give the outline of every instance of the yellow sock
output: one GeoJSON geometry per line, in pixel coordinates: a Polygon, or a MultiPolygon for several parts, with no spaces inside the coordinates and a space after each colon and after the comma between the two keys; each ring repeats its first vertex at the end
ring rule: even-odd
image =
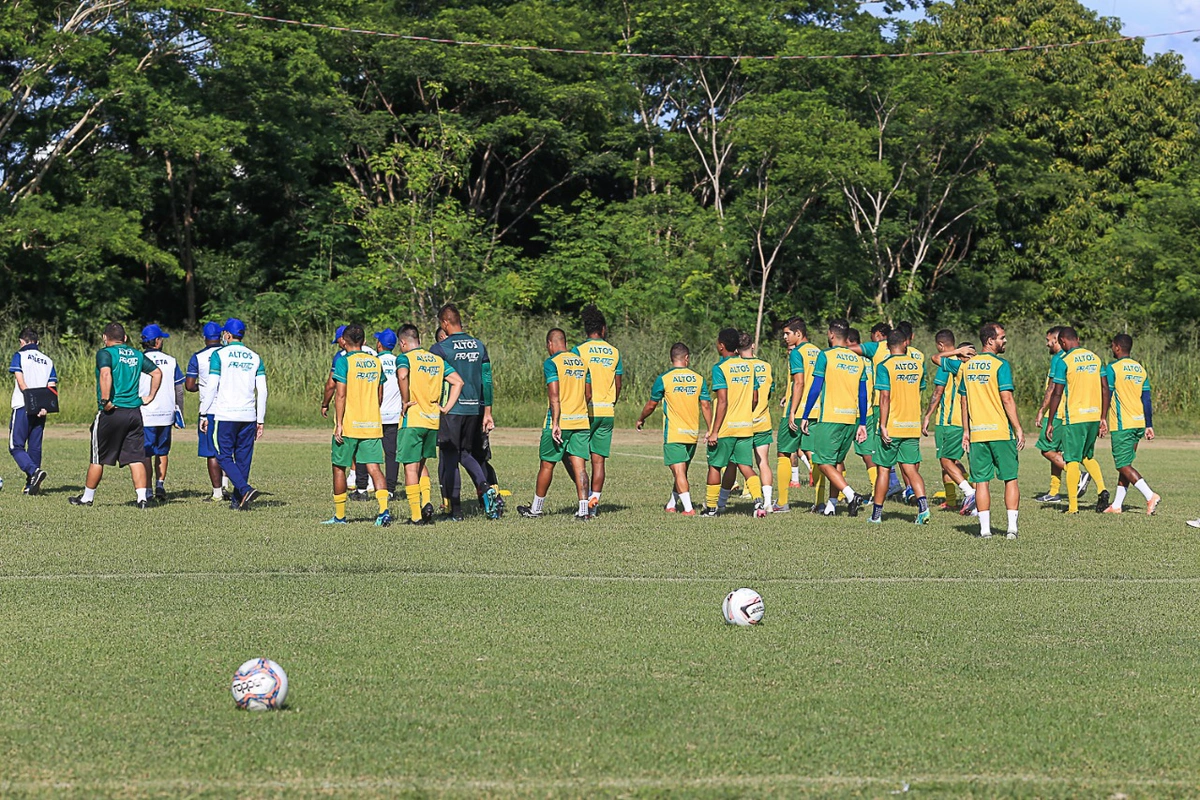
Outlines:
{"type": "Polygon", "coordinates": [[[815,501],[817,505],[824,505],[828,498],[828,483],[824,474],[814,465],[815,501]]]}
{"type": "Polygon", "coordinates": [[[876,481],[878,473],[878,468],[875,466],[871,466],[867,468],[870,483],[871,491],[873,495],[874,488],[876,481]]]}
{"type": "Polygon", "coordinates": [[[1068,489],[1068,513],[1074,513],[1078,511],[1078,493],[1073,487],[1077,486],[1080,478],[1081,466],[1079,462],[1071,462],[1066,465],[1066,471],[1065,478],[1068,489]]]}
{"type": "Polygon", "coordinates": [[[1082,463],[1083,467],[1091,477],[1096,486],[1097,492],[1101,492],[1106,491],[1106,486],[1103,479],[1101,469],[1098,461],[1093,458],[1085,458],[1082,463]]]}
{"type": "Polygon", "coordinates": [[[756,475],[749,478],[745,479],[745,485],[751,496],[755,501],[763,499],[763,494],[761,481],[759,477],[756,475]]]}
{"type": "Polygon", "coordinates": [[[781,506],[787,506],[789,499],[789,491],[791,460],[789,456],[782,455],[778,457],[777,466],[777,475],[784,476],[779,480],[778,489],[778,496],[777,503],[781,506]]]}
{"type": "Polygon", "coordinates": [[[405,487],[406,495],[410,511],[410,519],[415,522],[421,520],[421,489],[418,483],[415,485],[409,485],[405,487]]]}
{"type": "Polygon", "coordinates": [[[348,495],[347,493],[333,494],[334,505],[335,509],[334,516],[339,519],[345,519],[346,515],[346,506],[348,495]]]}
{"type": "Polygon", "coordinates": [[[706,486],[706,506],[710,508],[716,508],[720,495],[720,484],[711,484],[706,486]]]}
{"type": "Polygon", "coordinates": [[[1052,475],[1050,480],[1049,495],[1058,495],[1061,489],[1061,478],[1057,475],[1052,475]]]}
{"type": "Polygon", "coordinates": [[[419,497],[421,507],[431,502],[431,479],[427,476],[420,477],[418,486],[420,494],[419,497]]]}
{"type": "Polygon", "coordinates": [[[947,504],[952,505],[957,505],[957,486],[951,481],[948,480],[944,482],[945,495],[947,504]]]}
{"type": "Polygon", "coordinates": [[[377,489],[375,495],[379,508],[379,513],[381,514],[388,510],[389,492],[385,489],[377,489]]]}

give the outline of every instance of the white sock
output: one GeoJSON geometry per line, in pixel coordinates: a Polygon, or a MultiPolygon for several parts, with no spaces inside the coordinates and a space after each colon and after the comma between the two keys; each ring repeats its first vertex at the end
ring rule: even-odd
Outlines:
{"type": "Polygon", "coordinates": [[[579,500],[579,509],[577,513],[578,516],[587,516],[589,513],[588,504],[588,500],[579,500]]]}
{"type": "Polygon", "coordinates": [[[347,472],[347,482],[350,486],[354,486],[356,483],[356,470],[352,468],[347,472]]]}
{"type": "Polygon", "coordinates": [[[1153,497],[1153,493],[1144,478],[1134,484],[1134,487],[1139,490],[1147,501],[1148,502],[1153,497]]]}
{"type": "Polygon", "coordinates": [[[969,497],[975,495],[975,490],[969,482],[964,480],[958,484],[959,489],[963,491],[965,497],[969,497]]]}
{"type": "Polygon", "coordinates": [[[689,492],[678,493],[679,500],[682,505],[685,512],[692,512],[693,508],[689,492]]]}
{"type": "Polygon", "coordinates": [[[84,487],[82,494],[82,500],[85,502],[89,502],[93,501],[95,494],[96,489],[84,487]]]}
{"type": "Polygon", "coordinates": [[[214,500],[223,500],[223,488],[214,488],[212,491],[212,496],[214,500]]]}
{"type": "Polygon", "coordinates": [[[855,498],[855,493],[853,489],[847,484],[841,493],[846,499],[848,503],[855,498]]]}
{"type": "Polygon", "coordinates": [[[772,506],[773,485],[770,485],[761,487],[762,488],[764,499],[764,505],[769,510],[772,506]]]}
{"type": "Polygon", "coordinates": [[[545,497],[535,495],[531,507],[532,513],[541,513],[544,507],[545,497]]]}
{"type": "Polygon", "coordinates": [[[990,534],[991,530],[990,521],[990,510],[986,511],[978,511],[978,516],[981,534],[990,534]]]}
{"type": "Polygon", "coordinates": [[[725,509],[727,506],[728,500],[731,494],[732,489],[725,489],[723,486],[720,490],[717,508],[720,509],[725,509]]]}
{"type": "Polygon", "coordinates": [[[1119,484],[1118,485],[1115,491],[1115,495],[1112,502],[1112,506],[1118,510],[1123,508],[1123,503],[1127,493],[1127,487],[1119,484]]]}
{"type": "Polygon", "coordinates": [[[146,501],[148,493],[148,489],[144,488],[135,488],[136,497],[139,502],[146,501]]]}
{"type": "Polygon", "coordinates": [[[1018,510],[1007,510],[1008,522],[1008,532],[1013,533],[1017,532],[1018,528],[1017,526],[1018,510]]]}
{"type": "Polygon", "coordinates": [[[673,491],[672,492],[671,496],[666,506],[667,509],[675,509],[677,505],[679,494],[673,491]]]}
{"type": "Polygon", "coordinates": [[[800,470],[798,466],[792,467],[791,474],[791,483],[799,483],[800,479],[800,470]]]}

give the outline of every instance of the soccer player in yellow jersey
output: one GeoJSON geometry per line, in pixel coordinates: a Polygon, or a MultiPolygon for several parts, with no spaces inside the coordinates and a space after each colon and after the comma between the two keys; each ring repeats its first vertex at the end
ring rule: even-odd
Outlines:
{"type": "MultiPolygon", "coordinates": [[[[863,442],[867,438],[866,425],[869,402],[867,391],[866,365],[859,354],[847,349],[848,321],[835,320],[830,323],[827,335],[831,347],[820,354],[816,362],[803,416],[802,430],[814,438],[813,464],[821,471],[831,488],[847,498],[849,516],[857,516],[862,498],[850,487],[839,469],[854,441],[863,442]],[[818,413],[815,421],[808,419],[814,408],[818,413]]],[[[835,510],[833,503],[827,499],[823,513],[831,517],[835,510]]]]}
{"type": "Polygon", "coordinates": [[[548,357],[544,362],[544,376],[548,397],[548,411],[542,434],[539,453],[541,461],[532,505],[517,507],[521,517],[534,519],[542,517],[545,500],[552,481],[555,465],[566,460],[568,470],[576,484],[579,504],[575,521],[587,521],[589,517],[587,460],[591,452],[590,443],[591,433],[587,405],[587,388],[588,366],[580,356],[567,350],[565,331],[554,327],[547,334],[548,357]]]}
{"type": "MultiPolygon", "coordinates": [[[[1079,493],[1069,491],[1079,483],[1084,459],[1094,459],[1094,445],[1100,431],[1102,394],[1101,385],[1102,361],[1093,353],[1080,346],[1078,334],[1072,327],[1063,327],[1058,336],[1063,349],[1062,358],[1054,364],[1051,377],[1053,388],[1048,414],[1051,418],[1046,431],[1049,438],[1060,424],[1054,414],[1062,408],[1061,430],[1066,482],[1068,490],[1068,514],[1074,514],[1079,512],[1079,493]]],[[[1096,509],[1101,514],[1109,505],[1108,491],[1101,488],[1096,509]]]]}
{"type": "Polygon", "coordinates": [[[433,525],[434,509],[423,485],[422,476],[427,480],[426,461],[437,454],[437,439],[441,416],[453,408],[461,393],[464,382],[451,365],[437,355],[421,347],[419,332],[414,325],[405,325],[398,331],[398,341],[401,353],[396,359],[396,374],[403,412],[398,433],[396,459],[404,468],[405,491],[410,513],[409,524],[433,525]],[[443,400],[443,383],[448,389],[443,400]]]}
{"type": "MultiPolygon", "coordinates": [[[[1046,343],[1051,356],[1051,363],[1047,375],[1043,400],[1034,423],[1042,430],[1036,447],[1051,464],[1051,476],[1049,492],[1035,499],[1042,503],[1058,503],[1064,490],[1060,484],[1065,465],[1063,454],[1063,439],[1065,406],[1060,404],[1054,426],[1050,426],[1051,417],[1047,413],[1055,386],[1053,374],[1066,354],[1059,337],[1065,326],[1055,326],[1046,331],[1046,343]]],[[[1083,497],[1090,482],[1096,482],[1098,494],[1103,495],[1103,502],[1107,505],[1107,492],[1099,464],[1091,455],[1081,462],[1085,471],[1080,477],[1078,483],[1067,485],[1065,494],[1075,493],[1079,499],[1083,497]]]]}
{"type": "Polygon", "coordinates": [[[1110,349],[1116,361],[1105,366],[1102,372],[1102,415],[1101,436],[1106,432],[1111,436],[1114,461],[1119,474],[1119,481],[1112,504],[1104,513],[1122,513],[1123,502],[1129,485],[1133,485],[1147,501],[1146,514],[1153,515],[1161,502],[1161,497],[1152,491],[1143,477],[1133,466],[1138,444],[1143,437],[1149,440],[1154,440],[1150,381],[1143,366],[1130,357],[1134,339],[1129,334],[1118,334],[1111,340],[1110,349]]]}
{"type": "Polygon", "coordinates": [[[335,360],[332,375],[335,385],[334,399],[335,423],[331,449],[333,477],[334,516],[323,524],[346,524],[347,470],[356,463],[366,468],[374,484],[379,511],[375,521],[376,526],[389,526],[392,520],[388,507],[388,495],[385,478],[380,467],[383,461],[381,406],[384,388],[383,368],[378,358],[362,351],[366,333],[360,324],[346,325],[342,338],[345,348],[345,355],[335,360]]]}
{"type": "MultiPolygon", "coordinates": [[[[750,362],[754,369],[755,385],[757,392],[754,408],[752,445],[755,453],[755,465],[758,471],[762,490],[764,508],[759,516],[763,516],[773,509],[773,479],[769,457],[769,453],[772,442],[772,426],[769,407],[770,395],[774,385],[771,365],[765,361],[755,357],[753,340],[748,333],[741,333],[739,340],[739,357],[750,362]]],[[[735,467],[731,466],[727,468],[727,479],[735,479],[735,467]]]]}
{"type": "MultiPolygon", "coordinates": [[[[867,439],[863,442],[854,444],[854,452],[862,459],[867,471],[870,485],[874,487],[878,473],[876,457],[881,447],[879,432],[879,408],[878,404],[879,394],[875,386],[875,377],[877,370],[872,361],[865,356],[859,356],[863,359],[867,377],[867,396],[875,400],[868,413],[867,426],[867,439]]],[[[858,328],[849,327],[847,335],[847,347],[862,343],[858,328]]]]}
{"type": "Polygon", "coordinates": [[[694,457],[700,433],[699,424],[702,415],[707,429],[711,427],[712,411],[708,386],[702,377],[690,369],[690,350],[683,342],[676,342],[670,349],[671,368],[656,379],[650,397],[637,420],[637,430],[642,430],[646,420],[661,403],[663,407],[663,442],[664,462],[673,476],[672,497],[665,510],[673,513],[679,505],[684,516],[695,515],[690,496],[688,477],[688,469],[694,457]]]}
{"type": "Polygon", "coordinates": [[[898,465],[905,475],[909,486],[913,489],[918,510],[915,524],[928,524],[930,517],[924,482],[920,474],[921,392],[926,386],[924,362],[906,353],[908,345],[903,331],[897,329],[890,333],[887,341],[890,354],[877,368],[874,385],[879,395],[879,447],[875,460],[878,470],[874,485],[873,508],[869,523],[882,523],[883,504],[889,484],[890,472],[898,465]]]}
{"type": "Polygon", "coordinates": [[[596,516],[606,476],[606,459],[610,456],[615,406],[621,394],[623,370],[619,350],[606,340],[608,333],[604,316],[593,304],[582,309],[581,318],[587,339],[570,352],[582,358],[587,366],[587,397],[592,409],[590,428],[590,457],[592,469],[591,491],[588,499],[591,516],[596,516]]]}
{"type": "Polygon", "coordinates": [[[799,468],[790,466],[793,455],[799,455],[805,463],[811,485],[812,477],[810,454],[804,451],[804,437],[800,430],[801,414],[808,379],[821,349],[808,340],[806,324],[800,317],[792,317],[783,327],[784,344],[789,348],[788,363],[789,376],[783,405],[784,411],[777,433],[778,474],[783,475],[788,468],[792,468],[792,481],[786,482],[780,478],[777,503],[771,511],[778,513],[789,511],[789,487],[799,487],[799,468]]]}
{"type": "MultiPolygon", "coordinates": [[[[878,323],[871,328],[870,341],[847,342],[847,347],[868,360],[868,396],[870,404],[867,428],[868,440],[855,448],[857,454],[872,453],[878,448],[878,392],[873,389],[873,381],[879,365],[890,355],[887,345],[887,338],[892,331],[892,327],[886,323],[878,323]]],[[[899,476],[892,471],[887,497],[900,493],[904,488],[899,476]]],[[[873,487],[875,475],[872,470],[872,465],[868,465],[868,471],[873,487]]]]}
{"type": "Polygon", "coordinates": [[[720,359],[713,369],[710,388],[714,403],[713,421],[706,438],[709,465],[705,505],[701,516],[714,517],[727,503],[733,481],[722,482],[723,474],[730,463],[737,465],[755,502],[755,513],[764,510],[761,486],[754,472],[753,429],[754,410],[757,399],[753,364],[738,356],[740,333],[734,328],[725,328],[718,333],[717,350],[720,359]]]}
{"type": "Polygon", "coordinates": [[[981,539],[991,537],[989,481],[998,476],[1005,483],[1004,498],[1008,516],[1007,539],[1016,539],[1018,535],[1019,490],[1018,481],[1018,451],[1024,448],[1024,434],[1017,415],[1011,366],[1000,355],[1005,352],[1007,341],[1005,328],[995,323],[987,323],[980,330],[982,350],[959,368],[963,378],[958,391],[962,406],[963,447],[970,455],[970,477],[975,486],[981,539]]]}
{"type": "Polygon", "coordinates": [[[961,343],[956,349],[953,331],[943,329],[935,334],[936,354],[931,358],[938,368],[934,380],[933,394],[922,424],[922,435],[928,438],[930,420],[936,411],[935,440],[946,496],[945,509],[950,509],[955,500],[955,488],[962,489],[964,498],[959,514],[966,516],[975,511],[975,490],[968,481],[961,460],[966,456],[962,446],[963,431],[958,390],[961,383],[960,367],[975,350],[969,343],[961,343]]]}

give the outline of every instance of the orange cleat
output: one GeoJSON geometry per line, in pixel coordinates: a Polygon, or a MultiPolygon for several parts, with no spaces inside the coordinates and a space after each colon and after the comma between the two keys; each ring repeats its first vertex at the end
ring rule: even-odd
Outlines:
{"type": "Polygon", "coordinates": [[[1119,514],[1123,513],[1123,509],[1114,507],[1110,505],[1101,513],[1110,514],[1119,514]]]}
{"type": "Polygon", "coordinates": [[[1147,509],[1146,511],[1147,515],[1154,515],[1163,498],[1157,494],[1153,494],[1147,504],[1147,509]]]}

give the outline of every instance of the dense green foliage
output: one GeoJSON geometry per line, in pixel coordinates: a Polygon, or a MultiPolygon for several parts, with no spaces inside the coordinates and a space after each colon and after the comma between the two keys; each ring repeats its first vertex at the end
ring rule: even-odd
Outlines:
{"type": "MultiPolygon", "coordinates": [[[[1062,319],[1093,330],[1112,323],[1180,330],[1200,313],[1196,201],[1200,188],[1197,86],[1174,54],[1149,58],[1135,42],[991,56],[830,61],[702,61],[573,56],[424,44],[240,20],[205,12],[197,0],[12,0],[0,12],[0,315],[88,331],[111,317],[177,323],[236,313],[278,331],[357,318],[367,323],[425,320],[446,300],[488,315],[570,314],[592,299],[629,326],[734,324],[766,332],[790,316],[911,317],[933,327],[991,317],[1062,319]]],[[[377,0],[237,1],[231,7],[301,20],[459,39],[634,52],[743,55],[902,52],[1065,42],[1116,36],[1120,25],[1070,0],[969,0],[929,5],[925,22],[905,23],[877,5],[829,0],[784,7],[756,0],[646,1],[581,0],[394,4],[377,0]]]]}

